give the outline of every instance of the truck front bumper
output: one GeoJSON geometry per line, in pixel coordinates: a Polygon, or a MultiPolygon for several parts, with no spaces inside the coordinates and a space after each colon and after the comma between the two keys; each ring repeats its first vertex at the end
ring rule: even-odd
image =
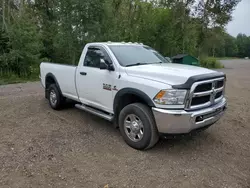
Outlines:
{"type": "Polygon", "coordinates": [[[188,133],[194,130],[202,128],[213,124],[221,118],[225,111],[227,106],[227,102],[225,98],[223,98],[223,100],[215,105],[204,109],[192,111],[178,110],[169,110],[156,108],[152,108],[156,123],[159,133],[170,134],[181,134],[188,133]]]}

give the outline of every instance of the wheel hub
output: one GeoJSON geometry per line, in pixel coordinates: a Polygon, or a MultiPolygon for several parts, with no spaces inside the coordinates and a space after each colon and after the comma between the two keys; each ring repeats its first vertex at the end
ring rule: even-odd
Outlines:
{"type": "Polygon", "coordinates": [[[53,89],[50,93],[50,100],[53,105],[55,105],[57,101],[57,97],[55,92],[53,89]]]}
{"type": "Polygon", "coordinates": [[[130,126],[132,131],[135,133],[138,133],[140,129],[138,123],[135,121],[134,120],[131,124],[131,126],[130,126]]]}
{"type": "Polygon", "coordinates": [[[127,116],[124,121],[124,128],[125,132],[129,139],[135,142],[137,142],[141,140],[143,138],[144,128],[143,124],[139,117],[134,114],[131,114],[127,116]]]}

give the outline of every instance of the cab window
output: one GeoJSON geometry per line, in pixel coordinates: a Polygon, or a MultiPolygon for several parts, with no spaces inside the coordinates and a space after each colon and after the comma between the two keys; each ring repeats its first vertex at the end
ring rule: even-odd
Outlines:
{"type": "Polygon", "coordinates": [[[101,59],[104,59],[104,54],[101,49],[97,48],[89,48],[85,57],[84,64],[84,66],[92,67],[94,68],[98,68],[100,67],[100,63],[101,59]]]}

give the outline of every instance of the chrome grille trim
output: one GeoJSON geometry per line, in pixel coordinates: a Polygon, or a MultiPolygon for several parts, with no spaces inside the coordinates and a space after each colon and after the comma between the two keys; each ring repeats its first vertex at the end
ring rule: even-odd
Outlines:
{"type": "Polygon", "coordinates": [[[204,108],[220,102],[224,97],[225,87],[225,78],[223,77],[221,78],[220,78],[208,80],[196,82],[191,87],[187,102],[186,103],[186,110],[192,110],[204,108]],[[202,104],[196,105],[192,105],[192,102],[193,98],[197,97],[201,97],[203,96],[210,96],[210,100],[202,104]],[[203,84],[207,84],[208,83],[212,83],[212,89],[210,90],[205,91],[201,92],[195,92],[195,89],[199,86],[203,84]],[[216,82],[218,82],[219,81],[223,81],[223,87],[217,88],[216,90],[216,82]],[[222,94],[219,98],[215,99],[216,94],[220,92],[222,92],[222,94]]]}

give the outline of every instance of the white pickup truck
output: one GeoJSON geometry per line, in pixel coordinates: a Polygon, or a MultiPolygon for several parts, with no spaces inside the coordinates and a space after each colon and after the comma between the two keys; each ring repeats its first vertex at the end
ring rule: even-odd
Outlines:
{"type": "Polygon", "coordinates": [[[83,50],[78,66],[64,65],[48,63],[41,63],[40,68],[40,74],[41,82],[45,89],[45,95],[53,109],[57,110],[62,108],[66,98],[76,101],[76,107],[80,109],[94,114],[114,123],[119,128],[123,138],[128,145],[136,149],[142,150],[151,148],[156,144],[160,136],[182,134],[206,128],[218,121],[226,109],[227,102],[224,96],[226,79],[225,74],[220,72],[198,67],[176,64],[172,64],[159,53],[148,46],[136,43],[119,43],[108,42],[104,43],[88,43],[83,50]]]}

